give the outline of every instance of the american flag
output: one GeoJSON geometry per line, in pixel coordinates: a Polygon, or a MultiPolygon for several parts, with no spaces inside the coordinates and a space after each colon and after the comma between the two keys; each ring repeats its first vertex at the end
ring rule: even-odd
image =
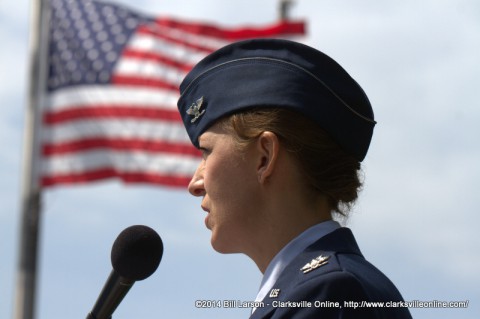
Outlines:
{"type": "Polygon", "coordinates": [[[50,0],[49,66],[46,102],[42,109],[41,148],[41,185],[45,187],[61,184],[82,183],[102,179],[116,177],[128,183],[138,182],[177,186],[187,185],[199,162],[199,153],[190,143],[177,110],[178,88],[181,81],[194,64],[209,53],[232,41],[257,37],[281,37],[304,35],[304,23],[283,21],[266,27],[229,29],[202,23],[187,22],[168,18],[148,17],[118,5],[90,0],[50,0]]]}

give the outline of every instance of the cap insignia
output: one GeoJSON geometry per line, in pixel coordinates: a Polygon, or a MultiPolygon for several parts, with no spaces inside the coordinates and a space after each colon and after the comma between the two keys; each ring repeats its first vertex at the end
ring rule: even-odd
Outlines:
{"type": "Polygon", "coordinates": [[[330,257],[331,256],[325,256],[321,255],[313,259],[312,260],[312,261],[308,263],[300,269],[305,274],[326,264],[327,264],[330,257]]]}
{"type": "Polygon", "coordinates": [[[204,97],[203,96],[200,98],[189,107],[186,112],[189,115],[193,116],[192,120],[191,118],[191,123],[193,123],[201,116],[205,113],[205,109],[201,110],[204,101],[204,97]]]}

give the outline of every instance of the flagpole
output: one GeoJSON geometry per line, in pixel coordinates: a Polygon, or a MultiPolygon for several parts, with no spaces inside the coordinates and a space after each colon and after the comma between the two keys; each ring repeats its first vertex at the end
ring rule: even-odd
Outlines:
{"type": "Polygon", "coordinates": [[[285,21],[289,20],[289,14],[291,6],[295,3],[294,2],[293,0],[280,0],[279,7],[279,18],[281,21],[285,21]]]}
{"type": "Polygon", "coordinates": [[[35,315],[36,302],[38,251],[41,220],[41,190],[39,180],[40,130],[40,106],[42,105],[45,92],[47,70],[48,38],[48,8],[46,0],[31,0],[31,13],[29,65],[29,87],[25,119],[23,161],[23,168],[21,202],[20,238],[16,279],[15,296],[13,319],[33,319],[35,315]]]}

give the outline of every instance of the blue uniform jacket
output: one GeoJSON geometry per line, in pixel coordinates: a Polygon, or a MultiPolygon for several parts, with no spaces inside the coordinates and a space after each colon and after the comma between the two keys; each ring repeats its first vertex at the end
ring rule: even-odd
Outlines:
{"type": "Polygon", "coordinates": [[[305,319],[309,318],[326,319],[406,319],[411,318],[408,308],[403,307],[399,301],[403,301],[402,296],[392,282],[380,271],[363,257],[352,233],[349,228],[340,228],[323,237],[305,250],[288,265],[280,276],[270,292],[263,301],[263,305],[257,308],[249,319],[269,318],[274,319],[305,319]],[[374,305],[366,302],[384,302],[383,307],[379,304],[374,305]]]}

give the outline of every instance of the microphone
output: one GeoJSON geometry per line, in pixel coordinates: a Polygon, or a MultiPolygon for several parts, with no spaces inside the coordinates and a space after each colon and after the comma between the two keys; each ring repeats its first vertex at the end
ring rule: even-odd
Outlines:
{"type": "Polygon", "coordinates": [[[142,280],[147,278],[154,273],[160,263],[163,253],[163,244],[159,235],[152,229],[146,226],[140,225],[135,225],[127,228],[120,233],[112,246],[111,257],[111,261],[113,269],[102,290],[91,312],[88,314],[87,319],[109,319],[129,290],[136,281],[142,280]]]}

